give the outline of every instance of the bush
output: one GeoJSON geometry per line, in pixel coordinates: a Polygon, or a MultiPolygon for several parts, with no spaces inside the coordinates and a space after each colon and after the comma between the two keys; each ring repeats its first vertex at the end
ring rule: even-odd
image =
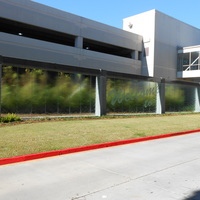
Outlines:
{"type": "Polygon", "coordinates": [[[2,117],[0,118],[0,122],[5,123],[13,122],[20,121],[21,121],[21,118],[12,113],[13,114],[8,114],[4,117],[2,117]]]}

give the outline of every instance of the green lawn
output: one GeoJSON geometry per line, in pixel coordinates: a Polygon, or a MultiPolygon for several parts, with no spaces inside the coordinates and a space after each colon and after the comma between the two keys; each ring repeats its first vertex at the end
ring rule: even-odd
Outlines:
{"type": "Polygon", "coordinates": [[[175,132],[196,129],[200,129],[200,114],[190,114],[186,115],[166,116],[151,116],[127,118],[97,119],[86,120],[82,119],[78,120],[54,121],[22,124],[2,126],[0,128],[0,158],[10,157],[29,154],[63,149],[94,144],[129,139],[175,132]]]}

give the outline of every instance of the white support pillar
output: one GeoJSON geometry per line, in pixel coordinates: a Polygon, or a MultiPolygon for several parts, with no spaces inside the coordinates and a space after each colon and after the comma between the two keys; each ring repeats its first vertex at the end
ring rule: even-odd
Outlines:
{"type": "Polygon", "coordinates": [[[157,84],[157,88],[156,103],[156,114],[164,114],[165,112],[165,79],[161,78],[161,82],[157,84]]]}
{"type": "Polygon", "coordinates": [[[101,116],[106,114],[106,72],[101,70],[101,74],[100,75],[96,77],[96,92],[95,109],[95,115],[97,116],[101,116]]]}
{"type": "Polygon", "coordinates": [[[198,87],[196,87],[195,90],[195,105],[194,112],[200,112],[200,88],[198,87]]]}

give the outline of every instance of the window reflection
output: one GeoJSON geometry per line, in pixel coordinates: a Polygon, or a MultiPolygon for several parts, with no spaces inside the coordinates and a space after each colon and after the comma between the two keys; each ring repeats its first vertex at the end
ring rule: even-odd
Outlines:
{"type": "Polygon", "coordinates": [[[77,114],[87,114],[94,113],[95,105],[95,77],[87,75],[65,73],[63,72],[47,71],[40,69],[22,68],[20,67],[4,66],[2,76],[2,113],[14,113],[24,115],[30,114],[31,115],[54,115],[77,114]]]}
{"type": "Polygon", "coordinates": [[[195,102],[194,92],[195,88],[196,87],[187,85],[171,84],[169,83],[165,85],[165,100],[166,112],[173,112],[190,111],[194,111],[194,106],[195,102]]]}
{"type": "Polygon", "coordinates": [[[157,90],[156,83],[145,81],[131,80],[127,80],[111,78],[107,80],[107,112],[110,113],[143,113],[141,112],[150,113],[154,113],[156,109],[156,92],[157,90]]]}

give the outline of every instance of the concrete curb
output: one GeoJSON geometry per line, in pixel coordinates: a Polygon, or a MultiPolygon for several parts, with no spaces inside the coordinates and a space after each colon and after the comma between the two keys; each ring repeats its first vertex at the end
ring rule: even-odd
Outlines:
{"type": "Polygon", "coordinates": [[[135,143],[145,141],[153,140],[158,139],[165,138],[187,134],[195,133],[196,132],[200,132],[200,129],[196,129],[198,130],[192,130],[180,132],[173,133],[160,135],[153,136],[140,138],[126,140],[111,142],[98,144],[85,146],[82,147],[72,148],[61,150],[47,152],[34,154],[27,155],[14,157],[0,159],[0,165],[5,165],[15,163],[28,161],[38,159],[56,156],[73,153],[85,151],[92,150],[109,147],[122,145],[127,144],[135,143]]]}

